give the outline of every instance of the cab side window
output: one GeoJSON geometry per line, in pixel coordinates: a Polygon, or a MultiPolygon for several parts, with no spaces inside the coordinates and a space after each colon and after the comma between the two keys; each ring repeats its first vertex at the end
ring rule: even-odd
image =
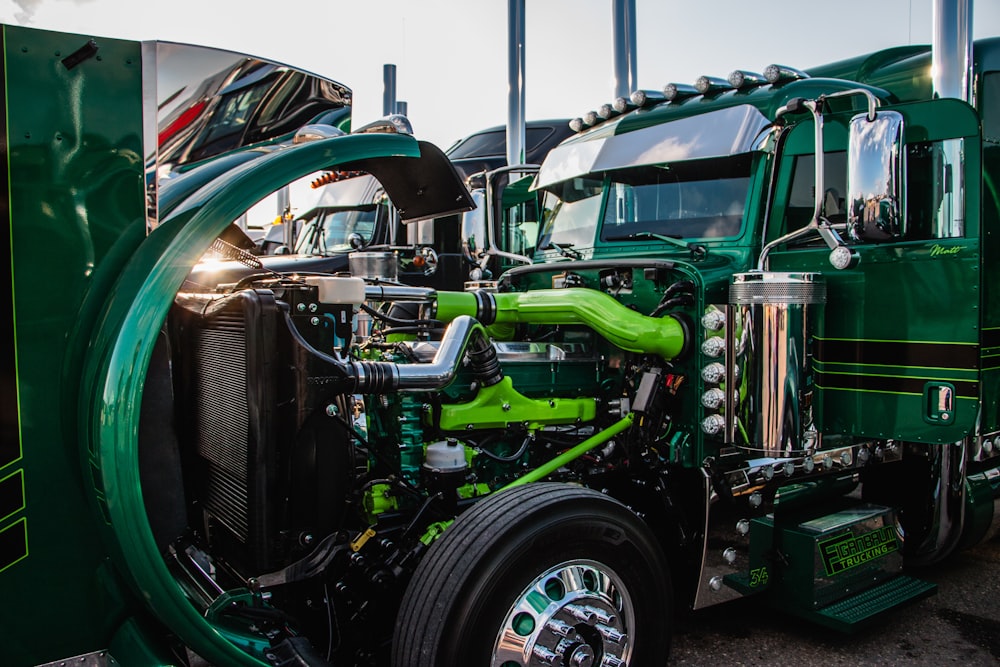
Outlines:
{"type": "MultiPolygon", "coordinates": [[[[911,241],[959,237],[964,235],[964,193],[962,172],[964,168],[964,142],[960,138],[944,141],[915,143],[906,145],[905,224],[901,241],[911,241]]],[[[815,184],[814,159],[810,154],[795,157],[790,193],[784,221],[786,233],[800,228],[809,223],[813,213],[815,184]]],[[[845,198],[847,188],[847,152],[826,153],[824,163],[825,191],[821,213],[832,224],[846,222],[845,198]]]]}
{"type": "MultiPolygon", "coordinates": [[[[815,160],[813,155],[800,155],[795,158],[790,194],[785,213],[785,232],[791,232],[808,224],[812,218],[815,202],[815,160]]],[[[846,221],[845,203],[847,171],[847,151],[827,152],[824,156],[824,169],[825,191],[820,214],[834,224],[846,221]]]]}

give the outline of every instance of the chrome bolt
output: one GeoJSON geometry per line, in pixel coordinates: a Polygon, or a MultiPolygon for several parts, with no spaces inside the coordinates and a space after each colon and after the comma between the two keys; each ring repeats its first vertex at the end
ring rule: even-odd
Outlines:
{"type": "Polygon", "coordinates": [[[572,667],[591,667],[595,656],[592,648],[586,644],[576,646],[570,655],[568,664],[572,667]]]}
{"type": "Polygon", "coordinates": [[[732,565],[736,562],[737,556],[736,550],[730,547],[724,550],[723,555],[723,559],[727,564],[732,565]]]}
{"type": "Polygon", "coordinates": [[[615,614],[610,614],[597,607],[587,605],[585,609],[594,615],[593,616],[598,622],[606,624],[614,624],[617,620],[615,614]]]}
{"type": "Polygon", "coordinates": [[[757,508],[761,506],[763,499],[761,494],[757,492],[753,492],[749,497],[748,502],[752,508],[757,508]]]}
{"type": "Polygon", "coordinates": [[[553,618],[546,622],[545,627],[550,631],[559,636],[572,640],[577,637],[577,632],[574,627],[558,619],[553,618]]]}
{"type": "Polygon", "coordinates": [[[310,303],[308,307],[310,312],[316,313],[318,309],[318,305],[315,303],[310,303]]]}
{"type": "Polygon", "coordinates": [[[511,406],[510,404],[506,402],[502,404],[502,410],[506,412],[511,410],[511,406]]]}
{"type": "Polygon", "coordinates": [[[710,579],[709,584],[709,588],[713,591],[717,591],[721,590],[723,581],[721,576],[715,576],[710,579]]]}
{"type": "Polygon", "coordinates": [[[306,304],[299,302],[296,307],[299,312],[304,312],[306,309],[306,304]]]}
{"type": "Polygon", "coordinates": [[[604,640],[619,645],[626,639],[626,635],[614,629],[601,624],[594,625],[594,627],[601,635],[604,640]]]}
{"type": "Polygon", "coordinates": [[[749,533],[750,529],[750,522],[746,519],[740,519],[736,525],[736,531],[740,536],[745,536],[749,533]]]}
{"type": "Polygon", "coordinates": [[[332,417],[339,415],[339,411],[338,407],[334,404],[328,404],[325,409],[326,415],[332,417]]]}
{"type": "Polygon", "coordinates": [[[598,619],[593,612],[591,607],[570,604],[565,606],[564,608],[573,618],[592,626],[596,624],[598,619]]]}
{"type": "Polygon", "coordinates": [[[532,651],[532,656],[544,665],[555,665],[559,657],[558,655],[544,646],[536,645],[532,651]]]}
{"type": "Polygon", "coordinates": [[[310,324],[317,327],[320,322],[320,319],[317,317],[312,317],[310,320],[310,324]]]}

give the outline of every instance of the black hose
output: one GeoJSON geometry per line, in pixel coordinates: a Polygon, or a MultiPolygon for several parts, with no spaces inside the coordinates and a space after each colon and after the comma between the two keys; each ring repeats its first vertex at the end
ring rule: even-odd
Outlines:
{"type": "Polygon", "coordinates": [[[419,319],[407,320],[394,317],[380,311],[365,304],[360,304],[361,309],[365,312],[382,321],[395,326],[409,327],[416,326],[429,326],[439,328],[443,325],[443,321],[432,319],[419,319]]]}

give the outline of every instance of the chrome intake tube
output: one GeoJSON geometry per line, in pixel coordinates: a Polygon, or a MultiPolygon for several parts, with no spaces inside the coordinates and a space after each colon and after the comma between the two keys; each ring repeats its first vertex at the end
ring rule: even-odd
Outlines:
{"type": "Polygon", "coordinates": [[[400,301],[409,302],[432,302],[436,297],[437,293],[435,289],[404,285],[377,283],[365,285],[365,299],[369,301],[390,302],[400,301]]]}
{"type": "Polygon", "coordinates": [[[495,350],[483,325],[470,316],[458,316],[446,329],[434,358],[430,363],[401,364],[385,362],[340,359],[318,350],[302,337],[286,310],[283,316],[288,330],[300,349],[297,365],[309,378],[310,383],[328,388],[330,393],[382,393],[396,391],[427,391],[445,388],[453,381],[464,358],[469,356],[470,366],[481,386],[489,386],[500,381],[503,377],[495,350]]]}
{"type": "Polygon", "coordinates": [[[482,377],[478,378],[484,386],[498,382],[499,364],[489,363],[490,354],[495,358],[495,353],[485,328],[474,317],[460,316],[451,322],[444,334],[434,358],[430,363],[412,364],[400,364],[385,362],[351,361],[350,367],[357,381],[356,391],[363,393],[377,393],[393,391],[424,391],[441,389],[448,386],[454,379],[464,357],[468,354],[474,368],[485,367],[482,377]]]}

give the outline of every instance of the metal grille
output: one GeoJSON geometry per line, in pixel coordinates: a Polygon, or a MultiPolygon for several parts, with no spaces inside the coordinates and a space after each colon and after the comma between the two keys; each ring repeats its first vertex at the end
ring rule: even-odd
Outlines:
{"type": "Polygon", "coordinates": [[[245,324],[242,309],[235,308],[212,318],[208,325],[197,332],[195,339],[197,358],[201,361],[196,365],[194,378],[197,389],[196,418],[197,451],[208,463],[203,502],[206,509],[244,544],[249,538],[248,516],[250,509],[248,446],[250,440],[246,377],[247,379],[245,324]]]}
{"type": "Polygon", "coordinates": [[[772,304],[820,304],[826,302],[826,286],[819,274],[803,274],[759,273],[735,274],[733,283],[730,287],[730,303],[737,305],[772,304]]]}

